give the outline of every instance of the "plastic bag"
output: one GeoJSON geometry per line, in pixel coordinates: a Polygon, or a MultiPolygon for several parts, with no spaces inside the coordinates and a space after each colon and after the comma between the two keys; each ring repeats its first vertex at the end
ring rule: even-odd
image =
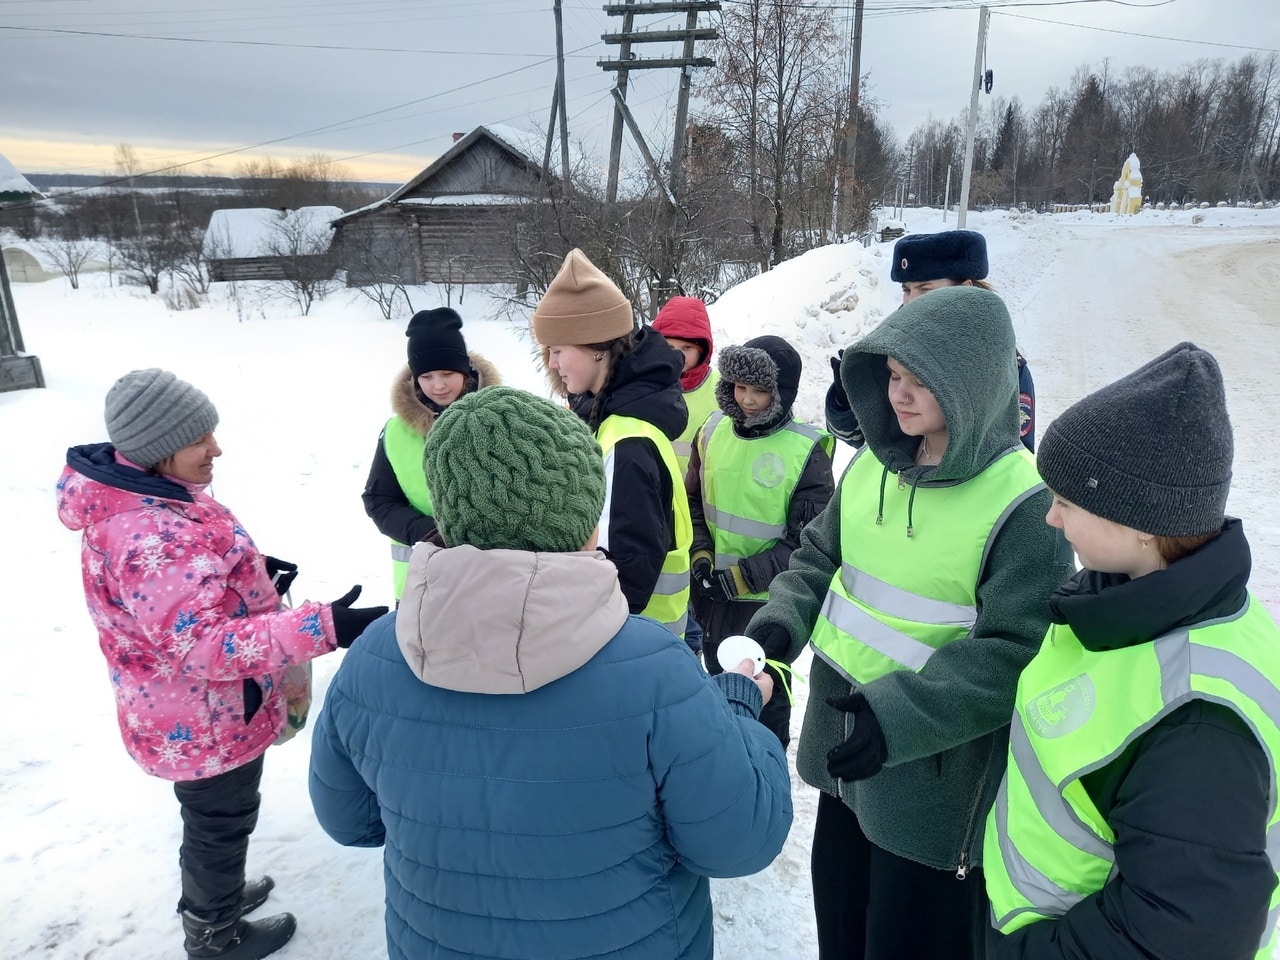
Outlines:
{"type": "Polygon", "coordinates": [[[279,745],[293,738],[306,724],[311,702],[312,665],[310,661],[303,664],[286,667],[283,683],[283,691],[287,706],[287,714],[286,721],[275,744],[279,745]]]}

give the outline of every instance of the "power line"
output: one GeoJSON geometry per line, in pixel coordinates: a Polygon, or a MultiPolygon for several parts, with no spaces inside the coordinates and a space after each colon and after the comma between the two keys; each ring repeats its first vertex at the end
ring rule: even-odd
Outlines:
{"type": "MultiPolygon", "coordinates": [[[[285,135],[256,143],[237,147],[191,160],[168,165],[155,169],[109,180],[96,186],[110,186],[143,176],[153,176],[265,147],[321,132],[334,130],[355,122],[449,95],[454,93],[513,75],[550,62],[555,57],[550,57],[543,60],[409,101],[303,131],[285,135]]],[[[571,52],[577,53],[586,48],[579,48],[571,52]]]]}
{"type": "Polygon", "coordinates": [[[1280,52],[1277,48],[1269,48],[1196,39],[1164,36],[1047,19],[1029,16],[1024,14],[998,13],[999,16],[1032,21],[1061,26],[1065,26],[1142,38],[1253,51],[1258,52],[1280,52]]]}
{"type": "Polygon", "coordinates": [[[335,44],[313,44],[247,40],[164,36],[80,30],[65,28],[13,26],[0,25],[0,30],[31,33],[48,33],[64,35],[201,44],[210,44],[355,52],[404,53],[439,56],[454,55],[473,57],[487,56],[500,57],[547,57],[545,53],[519,53],[508,51],[468,51],[356,46],[335,44]]]}

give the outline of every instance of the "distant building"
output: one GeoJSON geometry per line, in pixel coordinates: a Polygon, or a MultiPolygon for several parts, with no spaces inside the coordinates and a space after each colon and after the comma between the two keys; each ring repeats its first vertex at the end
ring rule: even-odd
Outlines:
{"type": "Polygon", "coordinates": [[[466,135],[456,134],[453,146],[413,179],[381,201],[345,214],[335,222],[335,241],[350,284],[395,278],[408,285],[430,282],[513,283],[517,277],[519,224],[527,218],[528,206],[545,196],[547,176],[538,157],[538,140],[534,135],[496,125],[478,127],[466,135]]]}
{"type": "Polygon", "coordinates": [[[289,210],[262,208],[221,209],[213,212],[202,245],[212,281],[263,280],[285,280],[303,272],[316,277],[331,277],[335,267],[331,254],[333,221],[342,216],[343,211],[338,206],[310,206],[289,210]]]}

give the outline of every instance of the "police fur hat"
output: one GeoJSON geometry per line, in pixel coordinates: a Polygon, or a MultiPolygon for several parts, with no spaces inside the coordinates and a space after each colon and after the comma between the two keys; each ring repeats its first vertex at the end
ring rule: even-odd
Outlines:
{"type": "Polygon", "coordinates": [[[959,281],[984,279],[988,273],[988,262],[985,238],[980,233],[966,230],[952,230],[931,234],[907,235],[898,240],[894,247],[891,279],[898,283],[946,279],[959,281]]]}

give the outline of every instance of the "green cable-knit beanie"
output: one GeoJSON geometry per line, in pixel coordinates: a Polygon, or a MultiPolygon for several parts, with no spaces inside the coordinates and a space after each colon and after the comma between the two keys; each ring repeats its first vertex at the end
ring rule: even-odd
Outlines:
{"type": "Polygon", "coordinates": [[[491,386],[456,400],[436,421],[426,438],[423,467],[430,490],[435,518],[446,546],[468,544],[481,549],[506,549],[545,552],[570,552],[582,549],[598,525],[604,507],[605,483],[601,449],[585,423],[569,410],[514,387],[491,386]]]}

